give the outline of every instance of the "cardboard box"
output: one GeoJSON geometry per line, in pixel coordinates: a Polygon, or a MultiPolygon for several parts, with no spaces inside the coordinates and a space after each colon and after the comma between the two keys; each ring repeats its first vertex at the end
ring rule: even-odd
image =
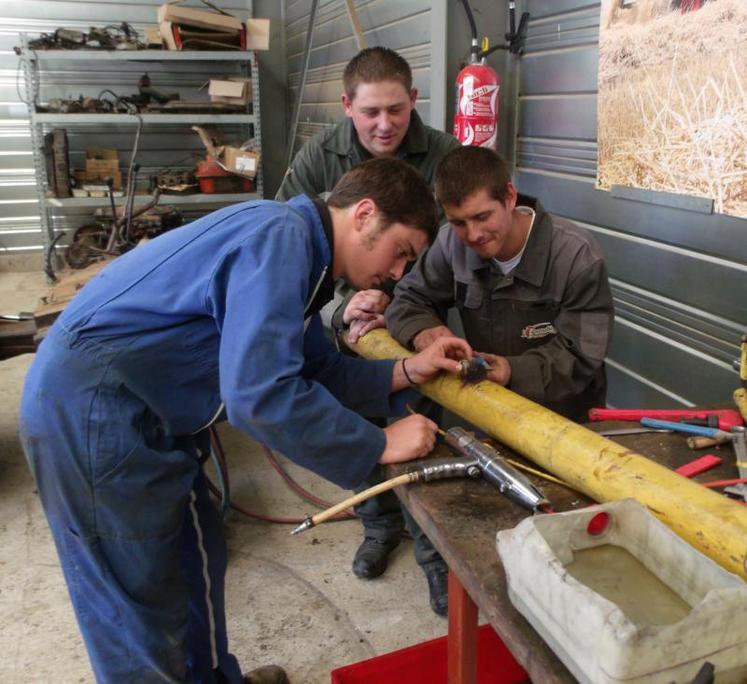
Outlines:
{"type": "Polygon", "coordinates": [[[177,46],[173,31],[173,26],[172,22],[159,22],[159,30],[162,40],[164,48],[170,50],[179,50],[179,47],[177,46]]]}
{"type": "Polygon", "coordinates": [[[250,79],[235,78],[231,77],[227,79],[211,79],[209,83],[208,93],[212,102],[242,105],[252,101],[252,84],[250,79]]]}
{"type": "Polygon", "coordinates": [[[270,39],[270,19],[249,19],[246,23],[246,50],[268,50],[270,39]]]}
{"type": "Polygon", "coordinates": [[[227,30],[239,32],[242,28],[242,22],[236,17],[206,10],[199,10],[180,6],[176,4],[163,4],[158,9],[158,22],[169,22],[211,30],[227,30]]]}
{"type": "Polygon", "coordinates": [[[209,155],[215,158],[222,168],[237,175],[254,180],[257,173],[260,157],[259,153],[238,147],[224,144],[218,135],[209,129],[199,126],[192,127],[198,134],[209,155]]]}
{"type": "Polygon", "coordinates": [[[146,26],[144,29],[145,38],[144,42],[147,47],[158,49],[162,47],[163,43],[163,39],[158,26],[146,26]]]}
{"type": "Polygon", "coordinates": [[[223,159],[226,168],[233,173],[253,180],[256,176],[259,163],[259,155],[254,152],[240,148],[231,146],[224,146],[223,159]]]}

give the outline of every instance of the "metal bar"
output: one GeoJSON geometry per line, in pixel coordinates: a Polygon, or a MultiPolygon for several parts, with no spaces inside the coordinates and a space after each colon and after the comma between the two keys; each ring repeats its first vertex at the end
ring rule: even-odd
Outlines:
{"type": "MultiPolygon", "coordinates": [[[[144,113],[140,115],[144,123],[153,124],[162,124],[227,123],[247,124],[256,121],[256,115],[242,114],[174,114],[144,113]]],[[[35,116],[37,123],[60,124],[75,124],[102,123],[138,125],[138,117],[132,114],[116,114],[78,113],[74,114],[54,113],[40,113],[35,116]]]]}
{"type": "Polygon", "coordinates": [[[53,50],[38,50],[37,55],[39,61],[151,61],[158,62],[175,61],[247,61],[253,51],[246,50],[226,51],[207,51],[132,50],[53,50]]]}
{"type": "Polygon", "coordinates": [[[477,678],[478,608],[464,588],[454,572],[449,569],[448,580],[448,671],[447,684],[476,684],[477,678]]]}
{"type": "MultiPolygon", "coordinates": [[[[631,451],[495,383],[482,382],[474,386],[464,386],[456,375],[444,375],[416,389],[562,479],[572,487],[601,502],[633,497],[646,506],[661,520],[690,544],[731,572],[747,579],[747,508],[679,475],[646,457],[631,451]]],[[[401,358],[412,355],[383,330],[374,330],[350,346],[363,357],[376,359],[401,358]]]]}
{"type": "Polygon", "coordinates": [[[299,81],[291,128],[288,140],[287,166],[289,167],[292,161],[294,144],[300,113],[300,108],[307,75],[317,9],[318,5],[318,0],[312,0],[306,39],[304,50],[303,65],[299,81]]]}
{"type": "Polygon", "coordinates": [[[359,51],[368,47],[367,41],[364,35],[360,21],[352,0],[345,0],[346,9],[350,20],[357,45],[359,51]]]}
{"type": "Polygon", "coordinates": [[[260,158],[255,179],[255,190],[260,199],[264,197],[264,159],[262,153],[261,117],[259,71],[256,51],[252,51],[249,64],[251,81],[253,91],[252,100],[254,127],[254,143],[256,151],[260,154],[260,158]]]}
{"type": "MultiPolygon", "coordinates": [[[[56,252],[51,254],[54,229],[49,219],[49,214],[45,202],[46,198],[45,189],[47,187],[46,164],[42,151],[43,137],[41,126],[36,111],[36,101],[38,93],[39,79],[37,53],[28,49],[28,34],[21,33],[22,50],[20,57],[22,63],[31,142],[41,231],[42,231],[44,270],[46,271],[48,262],[52,267],[52,271],[56,270],[56,252]]],[[[48,281],[53,282],[54,278],[48,273],[48,281]]]]}

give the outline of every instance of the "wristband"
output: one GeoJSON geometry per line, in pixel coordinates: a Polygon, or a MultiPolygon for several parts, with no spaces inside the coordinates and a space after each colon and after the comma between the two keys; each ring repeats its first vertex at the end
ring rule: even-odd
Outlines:
{"type": "Polygon", "coordinates": [[[408,373],[406,368],[405,361],[404,357],[402,360],[402,367],[403,373],[405,377],[411,386],[416,384],[411,378],[408,373]]]}

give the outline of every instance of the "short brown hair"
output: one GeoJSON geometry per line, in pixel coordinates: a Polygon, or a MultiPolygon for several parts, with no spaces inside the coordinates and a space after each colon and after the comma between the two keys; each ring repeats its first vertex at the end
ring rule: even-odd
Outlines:
{"type": "Polygon", "coordinates": [[[350,100],[354,99],[359,83],[373,83],[385,81],[394,81],[402,83],[408,93],[412,90],[412,76],[411,69],[407,61],[396,52],[388,48],[377,46],[362,50],[346,65],[343,75],[343,82],[345,93],[350,100]]]}
{"type": "Polygon", "coordinates": [[[405,161],[389,158],[376,158],[364,162],[345,173],[335,186],[327,200],[327,204],[331,207],[341,209],[347,208],[363,199],[369,199],[374,202],[382,218],[384,229],[394,223],[399,223],[426,232],[429,243],[434,240],[438,227],[438,212],[431,188],[419,172],[405,161]]]}
{"type": "Polygon", "coordinates": [[[504,159],[490,148],[471,146],[463,146],[452,151],[443,158],[436,171],[435,190],[437,199],[442,206],[446,205],[459,207],[466,198],[483,189],[487,190],[492,198],[503,203],[507,198],[508,184],[511,179],[508,166],[504,159]]]}

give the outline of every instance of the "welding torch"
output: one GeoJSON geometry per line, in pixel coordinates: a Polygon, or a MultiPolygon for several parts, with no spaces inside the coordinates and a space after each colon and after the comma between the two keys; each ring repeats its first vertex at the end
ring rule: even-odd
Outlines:
{"type": "Polygon", "coordinates": [[[493,448],[477,439],[473,434],[459,427],[454,427],[445,432],[439,429],[446,442],[465,458],[445,458],[431,459],[413,467],[406,473],[374,486],[332,507],[313,516],[307,516],[303,522],[290,533],[296,535],[325,521],[342,511],[383,492],[405,484],[458,477],[475,479],[481,477],[497,487],[503,495],[533,512],[552,512],[551,505],[542,492],[536,487],[493,448]]]}

